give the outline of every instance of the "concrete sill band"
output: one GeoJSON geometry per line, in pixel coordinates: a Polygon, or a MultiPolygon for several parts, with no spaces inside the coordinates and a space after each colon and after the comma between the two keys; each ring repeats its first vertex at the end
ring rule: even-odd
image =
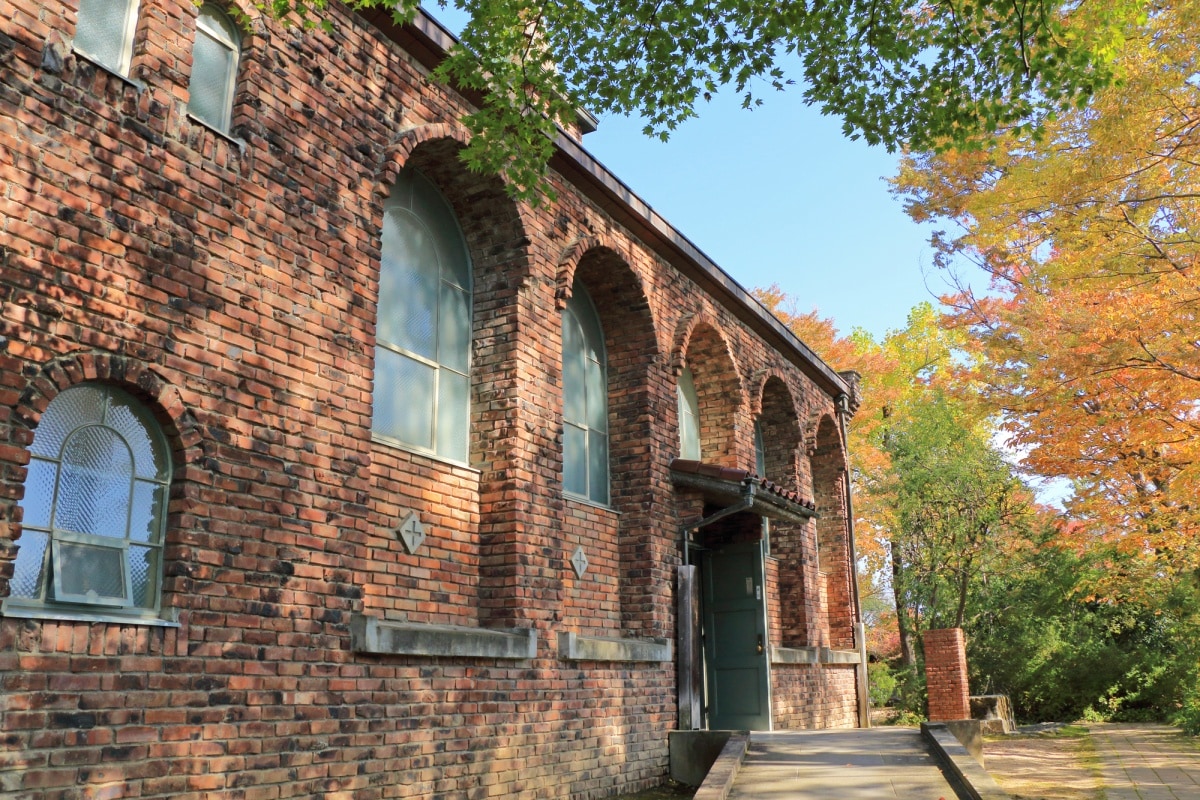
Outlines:
{"type": "Polygon", "coordinates": [[[351,648],[354,652],[382,655],[408,655],[442,657],[468,657],[510,659],[534,659],[537,653],[537,633],[534,629],[491,630],[471,627],[392,622],[361,614],[351,616],[351,648]]]}
{"type": "Polygon", "coordinates": [[[560,632],[558,638],[558,653],[560,659],[570,661],[641,662],[667,662],[673,659],[672,643],[666,639],[645,639],[623,638],[584,637],[572,632],[560,632]]]}
{"type": "Polygon", "coordinates": [[[951,725],[940,722],[921,723],[922,736],[929,742],[934,756],[958,781],[967,798],[971,800],[1012,800],[1011,796],[1004,791],[952,731],[951,725]]]}
{"type": "Polygon", "coordinates": [[[776,664],[858,664],[862,660],[858,651],[833,650],[826,647],[814,647],[786,648],[771,646],[771,663],[776,664]]]}

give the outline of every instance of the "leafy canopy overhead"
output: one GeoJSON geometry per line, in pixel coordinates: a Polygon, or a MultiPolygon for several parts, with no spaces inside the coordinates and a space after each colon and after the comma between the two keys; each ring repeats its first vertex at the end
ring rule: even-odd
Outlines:
{"type": "Polygon", "coordinates": [[[1010,135],[988,152],[919,154],[907,161],[896,184],[914,218],[946,224],[936,241],[942,265],[975,264],[990,278],[987,292],[973,292],[966,283],[951,297],[949,323],[970,334],[982,359],[976,374],[988,403],[1002,413],[1016,444],[1026,450],[1025,463],[1040,474],[1071,477],[1076,491],[1068,510],[1080,522],[1073,534],[1083,547],[1103,538],[1125,554],[1139,556],[1150,586],[1168,574],[1200,573],[1200,300],[1200,48],[1200,1],[1163,2],[1128,40],[1119,59],[1124,82],[1097,93],[1086,109],[1064,113],[1047,125],[1042,139],[1010,135]]]}
{"type": "MultiPolygon", "coordinates": [[[[645,133],[664,138],[720,90],[737,92],[747,108],[762,103],[760,92],[802,81],[803,100],[843,119],[844,134],[893,149],[904,144],[919,149],[972,140],[1014,125],[1028,125],[1055,111],[1078,104],[1116,77],[1111,58],[1127,26],[1140,16],[1145,0],[1105,0],[1083,3],[1054,0],[856,0],[552,0],[440,0],[470,16],[460,41],[436,76],[485,94],[483,106],[464,120],[475,136],[465,156],[473,169],[506,173],[517,193],[536,197],[557,125],[572,124],[580,108],[596,114],[639,115],[646,120],[645,133]]],[[[327,0],[263,0],[265,8],[280,18],[332,27],[325,15],[327,0]]],[[[402,22],[417,13],[415,0],[348,0],[351,8],[390,7],[402,22]]]]}

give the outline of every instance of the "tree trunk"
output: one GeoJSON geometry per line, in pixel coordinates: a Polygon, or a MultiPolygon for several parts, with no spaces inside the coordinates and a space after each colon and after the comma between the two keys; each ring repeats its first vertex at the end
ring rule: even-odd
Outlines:
{"type": "Polygon", "coordinates": [[[915,667],[916,661],[913,643],[914,633],[909,614],[909,610],[902,599],[902,589],[904,577],[904,569],[899,549],[893,539],[889,544],[892,566],[892,585],[897,617],[897,621],[902,662],[906,666],[915,667]]]}

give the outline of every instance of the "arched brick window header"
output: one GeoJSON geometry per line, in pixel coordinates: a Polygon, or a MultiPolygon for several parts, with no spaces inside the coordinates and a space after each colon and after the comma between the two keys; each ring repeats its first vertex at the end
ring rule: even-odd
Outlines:
{"type": "Polygon", "coordinates": [[[188,409],[178,389],[141,361],[130,357],[106,353],[81,353],[62,357],[46,364],[30,382],[15,408],[15,418],[18,424],[14,436],[19,440],[13,443],[28,447],[33,432],[50,402],[61,392],[76,385],[90,381],[114,384],[129,392],[149,406],[162,425],[175,453],[176,463],[181,465],[193,462],[200,456],[199,446],[202,438],[198,424],[188,409]]]}
{"type": "MultiPolygon", "coordinates": [[[[176,478],[182,477],[184,470],[202,458],[202,436],[197,422],[185,403],[178,389],[141,361],[125,356],[106,353],[79,353],[59,358],[44,365],[30,380],[15,406],[10,437],[11,444],[20,448],[25,460],[19,463],[23,468],[27,465],[36,430],[51,402],[66,390],[86,384],[111,385],[132,396],[154,416],[170,450],[176,478]]],[[[0,562],[14,561],[19,546],[20,527],[16,514],[18,506],[16,502],[5,511],[9,518],[0,522],[0,562]]],[[[11,567],[0,567],[0,596],[7,596],[11,567]]],[[[26,489],[23,481],[10,492],[14,502],[22,500],[26,489]]]]}
{"type": "Polygon", "coordinates": [[[738,416],[746,406],[746,398],[741,379],[729,345],[717,324],[702,316],[686,319],[677,332],[675,362],[681,371],[685,367],[691,370],[699,408],[699,422],[701,461],[724,466],[739,467],[735,433],[738,416]]]}
{"type": "Polygon", "coordinates": [[[793,397],[783,380],[773,374],[764,381],[759,398],[759,411],[755,419],[761,433],[766,472],[763,476],[794,490],[798,490],[798,455],[802,446],[802,433],[793,397]]]}

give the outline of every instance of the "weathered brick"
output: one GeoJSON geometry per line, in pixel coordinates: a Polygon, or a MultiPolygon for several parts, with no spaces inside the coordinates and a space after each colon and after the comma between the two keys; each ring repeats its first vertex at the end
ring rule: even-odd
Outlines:
{"type": "MultiPolygon", "coordinates": [[[[29,449],[46,408],[61,392],[88,380],[118,384],[145,401],[169,437],[173,462],[161,605],[178,627],[0,617],[1,730],[17,754],[2,790],[30,799],[231,796],[260,800],[315,796],[594,799],[652,786],[667,775],[666,732],[677,725],[675,663],[576,663],[559,660],[557,635],[675,638],[675,590],[681,527],[711,513],[701,492],[673,486],[669,466],[678,449],[675,386],[685,364],[698,378],[703,459],[726,468],[753,468],[755,419],[766,439],[766,478],[818,505],[819,521],[772,525],[765,586],[770,646],[852,648],[853,569],[836,396],[846,385],[797,349],[707,262],[685,254],[658,220],[583,174],[602,169],[590,161],[549,176],[557,198],[536,208],[511,201],[500,178],[471,174],[456,157],[469,135],[457,121],[471,101],[428,80],[429,53],[402,49],[412,36],[379,14],[359,18],[334,5],[335,34],[288,30],[241,3],[254,22],[242,56],[234,121],[241,146],[189,120],[186,108],[196,5],[184,0],[141,0],[131,73],[141,89],[71,54],[53,75],[40,64],[44,47],[73,37],[78,3],[14,0],[0,33],[15,43],[0,62],[0,543],[0,596],[6,593],[20,538],[29,449]],[[371,439],[373,375],[383,200],[403,168],[419,168],[454,208],[473,267],[469,467],[371,439]],[[578,280],[596,303],[607,350],[611,508],[563,496],[561,309],[578,280]],[[529,661],[365,655],[350,652],[349,621],[354,613],[440,625],[537,629],[538,653],[529,661]],[[414,510],[429,534],[419,551],[409,555],[395,529],[414,510]],[[577,547],[590,561],[582,578],[569,564],[577,547]]],[[[775,664],[773,717],[777,728],[853,725],[856,687],[854,665],[775,664]]],[[[702,531],[706,546],[759,539],[759,518],[738,515],[702,531]]]]}

